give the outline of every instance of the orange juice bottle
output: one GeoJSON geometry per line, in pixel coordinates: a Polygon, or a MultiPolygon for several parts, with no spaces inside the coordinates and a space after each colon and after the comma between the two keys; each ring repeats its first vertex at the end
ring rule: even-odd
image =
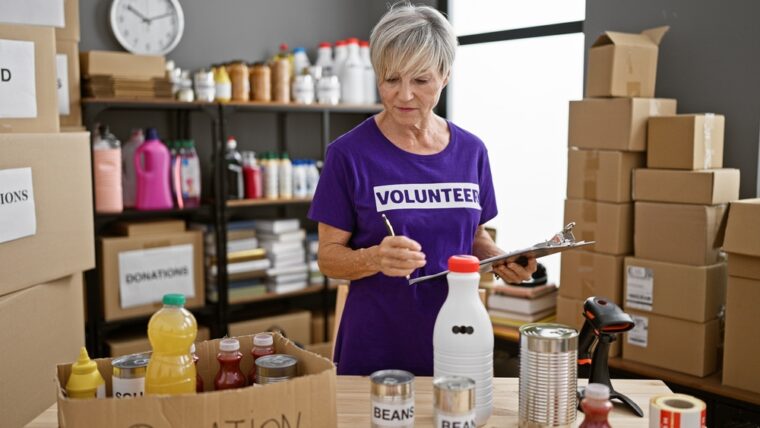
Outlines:
{"type": "Polygon", "coordinates": [[[185,300],[184,294],[168,294],[163,297],[163,307],[151,317],[148,327],[148,335],[153,351],[147,369],[145,381],[145,394],[165,394],[172,395],[196,392],[196,370],[190,349],[197,335],[197,324],[193,315],[184,308],[185,300]]]}

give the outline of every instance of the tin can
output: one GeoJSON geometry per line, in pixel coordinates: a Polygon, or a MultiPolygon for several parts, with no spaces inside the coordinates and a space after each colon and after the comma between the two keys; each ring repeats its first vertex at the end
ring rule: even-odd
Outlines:
{"type": "Polygon", "coordinates": [[[145,390],[145,376],[151,352],[127,355],[112,360],[112,396],[115,398],[128,398],[143,397],[145,390]]]}
{"type": "Polygon", "coordinates": [[[476,428],[476,413],[475,400],[476,394],[475,385],[475,381],[467,377],[453,376],[447,376],[434,379],[433,384],[434,423],[436,428],[459,427],[476,428]]]}
{"type": "Polygon", "coordinates": [[[296,357],[285,354],[273,354],[260,357],[255,361],[256,369],[256,384],[267,384],[283,382],[298,376],[298,361],[296,357]]]}
{"type": "Polygon", "coordinates": [[[373,373],[370,377],[371,383],[371,424],[372,428],[391,427],[399,427],[410,428],[414,426],[414,374],[401,370],[382,370],[373,373]]]}

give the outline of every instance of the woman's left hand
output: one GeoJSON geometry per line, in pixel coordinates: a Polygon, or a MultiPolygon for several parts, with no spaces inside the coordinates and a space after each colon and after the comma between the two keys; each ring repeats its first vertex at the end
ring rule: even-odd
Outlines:
{"type": "Polygon", "coordinates": [[[532,274],[537,270],[537,260],[533,257],[528,257],[528,264],[524,267],[515,262],[503,263],[493,267],[493,273],[502,278],[506,283],[513,284],[519,284],[532,278],[532,274]]]}

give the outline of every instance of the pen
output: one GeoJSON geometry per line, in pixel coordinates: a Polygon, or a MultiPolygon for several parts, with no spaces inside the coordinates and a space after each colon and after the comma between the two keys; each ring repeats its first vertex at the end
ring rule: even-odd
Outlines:
{"type": "MultiPolygon", "coordinates": [[[[390,236],[396,236],[393,228],[389,220],[385,214],[381,214],[388,234],[390,236]]],[[[410,279],[410,275],[407,275],[406,278],[408,280],[410,279]]]]}

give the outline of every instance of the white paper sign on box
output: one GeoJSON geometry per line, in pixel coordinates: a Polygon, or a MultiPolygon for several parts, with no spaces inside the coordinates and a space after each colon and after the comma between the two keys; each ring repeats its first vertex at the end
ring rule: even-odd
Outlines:
{"type": "Polygon", "coordinates": [[[68,58],[66,54],[56,54],[57,87],[58,89],[58,100],[59,114],[67,117],[70,113],[69,88],[68,77],[68,58]]]}
{"type": "Polygon", "coordinates": [[[0,170],[0,243],[34,235],[36,231],[36,216],[31,167],[0,170]]]}
{"type": "Polygon", "coordinates": [[[120,307],[128,308],[162,301],[163,294],[172,293],[179,293],[185,295],[187,299],[194,297],[194,261],[193,244],[119,252],[120,307]]]}
{"type": "Polygon", "coordinates": [[[11,24],[64,27],[65,25],[64,0],[0,0],[0,22],[11,24]]]}
{"type": "Polygon", "coordinates": [[[37,117],[35,69],[35,49],[34,42],[0,39],[0,118],[33,118],[37,117]]]}

